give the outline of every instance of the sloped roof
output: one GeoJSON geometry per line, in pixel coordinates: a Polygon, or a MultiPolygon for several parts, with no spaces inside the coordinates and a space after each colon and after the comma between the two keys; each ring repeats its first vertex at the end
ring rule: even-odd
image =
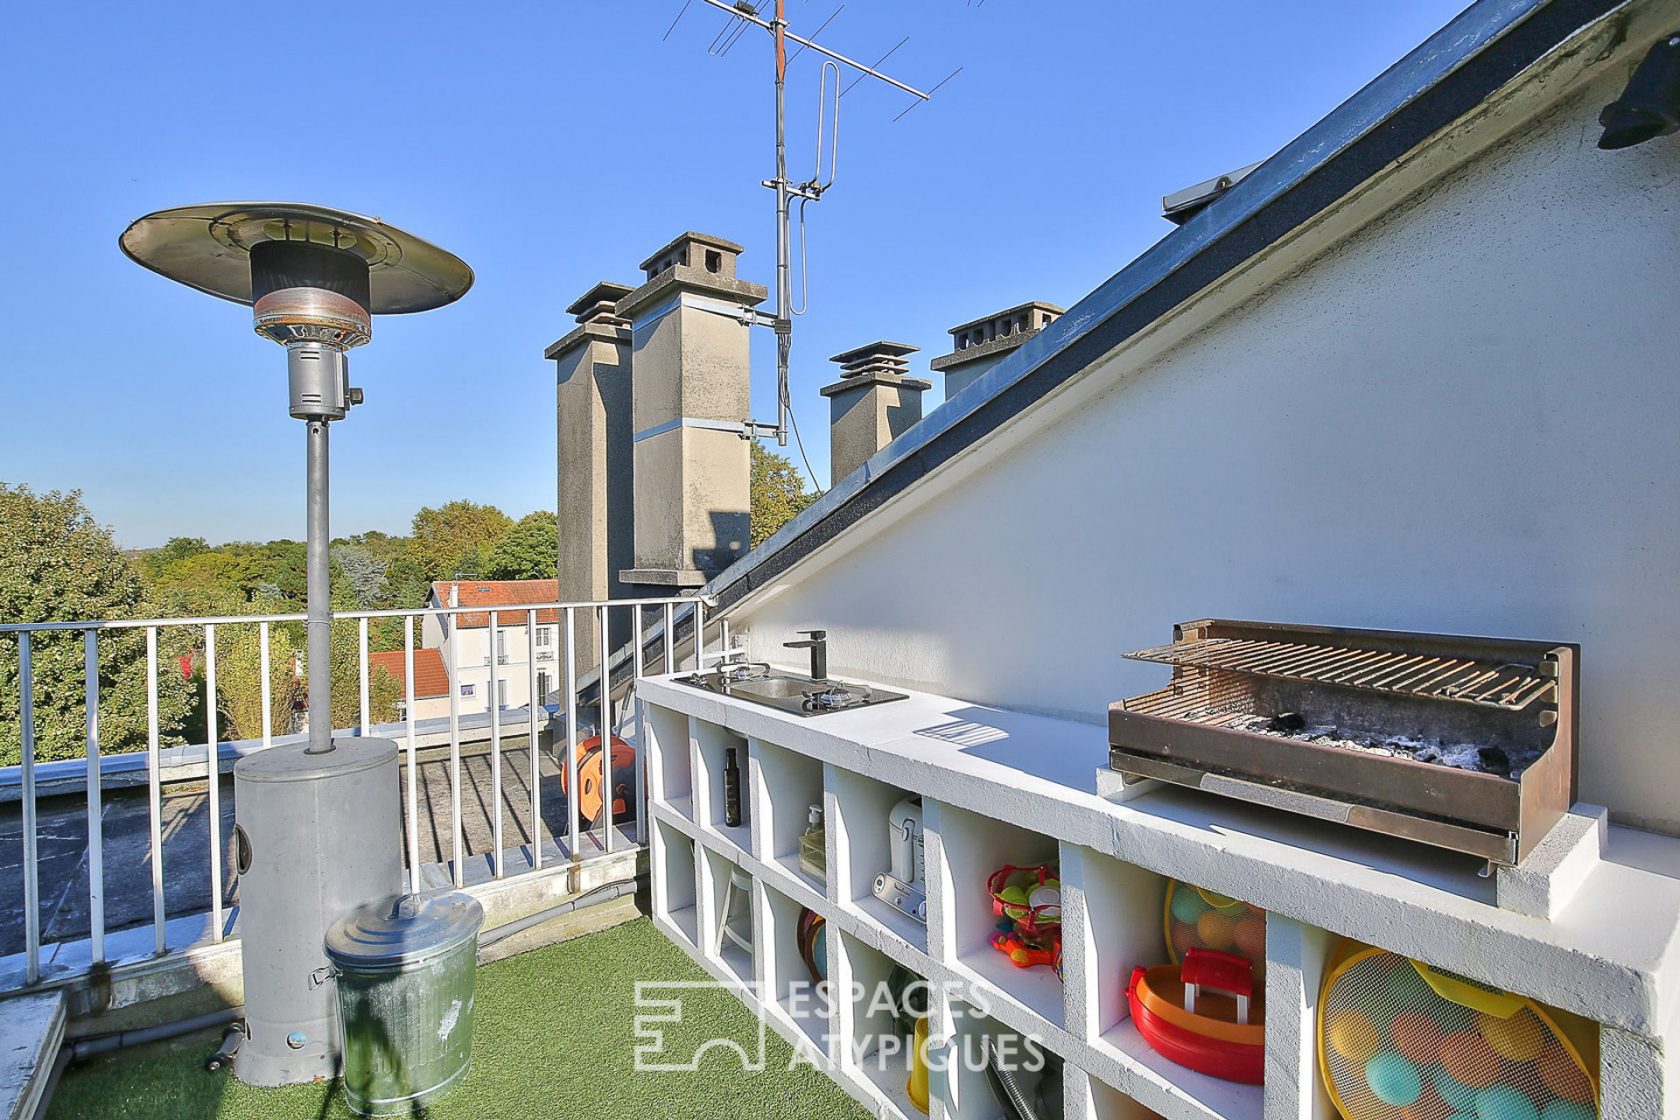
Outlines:
{"type": "Polygon", "coordinates": [[[1241,268],[1356,191],[1442,129],[1472,112],[1505,84],[1584,28],[1621,7],[1621,0],[1480,0],[1182,225],[1172,231],[987,372],[844,478],[780,530],[712,580],[704,589],[722,611],[764,587],[853,525],[1075,378],[1095,362],[1241,268]]]}
{"type": "MultiPolygon", "coordinates": [[[[449,677],[439,649],[426,647],[413,650],[415,674],[414,697],[420,699],[447,696],[449,691],[449,677]]],[[[401,685],[405,683],[405,653],[401,650],[374,652],[368,654],[370,671],[381,666],[401,685]]]]}
{"type": "MultiPolygon", "coordinates": [[[[449,604],[451,586],[458,588],[459,604],[464,607],[510,607],[557,602],[559,598],[558,579],[541,580],[481,580],[435,581],[432,586],[432,603],[440,606],[449,604]]],[[[483,628],[489,625],[489,612],[469,612],[455,616],[461,628],[483,628]]],[[[522,613],[511,611],[497,616],[499,625],[515,626],[524,624],[526,620],[522,613]]],[[[538,611],[538,623],[558,622],[559,614],[557,607],[538,611]]]]}

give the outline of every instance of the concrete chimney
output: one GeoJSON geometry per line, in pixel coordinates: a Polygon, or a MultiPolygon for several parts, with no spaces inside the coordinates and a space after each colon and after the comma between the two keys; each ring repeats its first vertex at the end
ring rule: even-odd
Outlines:
{"type": "Polygon", "coordinates": [[[1062,314],[1064,309],[1046,302],[1032,301],[951,328],[949,332],[953,339],[953,352],[930,361],[930,370],[945,374],[945,399],[949,399],[1001,362],[1005,356],[1024,343],[1062,314]]]}
{"type": "MultiPolygon", "coordinates": [[[[626,285],[603,281],[593,286],[566,309],[578,325],[545,350],[545,357],[557,363],[557,445],[558,593],[563,601],[585,601],[630,596],[618,574],[632,563],[632,476],[630,332],[628,323],[616,315],[615,304],[633,289],[626,285]]],[[[598,643],[593,612],[578,612],[575,630],[580,669],[595,665],[598,643]]]]}
{"type": "Polygon", "coordinates": [[[744,424],[749,419],[749,311],[767,297],[767,288],[735,278],[740,244],[688,231],[664,246],[642,263],[646,282],[617,301],[616,314],[630,323],[634,499],[632,563],[620,576],[623,582],[666,593],[701,586],[747,550],[750,504],[750,459],[744,424]]]}
{"type": "Polygon", "coordinates": [[[908,376],[908,355],[919,350],[915,346],[882,340],[831,357],[841,368],[841,379],[819,391],[831,401],[831,482],[838,482],[922,417],[921,393],[932,387],[929,381],[908,376]]]}

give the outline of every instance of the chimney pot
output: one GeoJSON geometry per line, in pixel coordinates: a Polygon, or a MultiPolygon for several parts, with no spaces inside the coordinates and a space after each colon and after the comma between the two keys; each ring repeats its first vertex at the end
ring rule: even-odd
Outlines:
{"type": "Polygon", "coordinates": [[[1006,355],[1028,341],[1063,313],[1064,308],[1042,301],[1031,301],[949,328],[953,343],[951,352],[929,362],[930,370],[946,375],[945,398],[949,399],[1001,362],[1006,355]]]}
{"type": "Polygon", "coordinates": [[[883,340],[837,354],[830,359],[841,366],[841,380],[820,390],[831,402],[831,480],[836,482],[854,471],[870,457],[922,418],[921,393],[932,387],[929,381],[908,376],[908,356],[919,349],[908,344],[883,340]]]}

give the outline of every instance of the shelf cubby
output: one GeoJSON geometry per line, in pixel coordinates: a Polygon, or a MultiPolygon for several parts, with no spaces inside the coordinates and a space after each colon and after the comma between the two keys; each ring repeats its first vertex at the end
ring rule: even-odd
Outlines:
{"type": "Polygon", "coordinates": [[[798,929],[804,907],[788,895],[761,880],[758,885],[762,892],[759,909],[762,921],[754,943],[764,947],[762,980],[765,1005],[787,1023],[797,1027],[807,1044],[819,1054],[829,1054],[832,1015],[828,1003],[828,990],[812,977],[799,950],[798,929]]]}
{"type": "Polygon", "coordinates": [[[927,926],[875,897],[873,889],[877,875],[890,870],[892,850],[889,819],[894,806],[911,795],[907,791],[848,770],[834,769],[833,804],[826,826],[834,835],[830,873],[835,880],[838,900],[885,934],[897,938],[923,955],[928,951],[927,926]]]}
{"type": "Polygon", "coordinates": [[[692,753],[689,716],[655,705],[647,705],[644,709],[643,730],[650,740],[648,776],[650,801],[664,804],[681,815],[694,820],[693,799],[692,753]]]}
{"type": "MultiPolygon", "coordinates": [[[[1132,968],[1165,963],[1169,958],[1164,934],[1163,911],[1168,881],[1162,876],[1087,849],[1065,845],[1062,871],[1069,898],[1069,921],[1064,934],[1080,937],[1080,991],[1069,996],[1068,1004],[1083,1021],[1068,1023],[1069,1029],[1086,1040],[1099,1040],[1130,1017],[1125,991],[1132,968]]],[[[1076,947],[1064,943],[1064,955],[1073,956],[1076,947]]]]}
{"type": "MultiPolygon", "coordinates": [[[[1005,1059],[1021,1066],[1022,1076],[1029,1081],[1052,1068],[1046,1064],[1050,1051],[964,1001],[952,998],[949,1002],[949,1048],[943,1059],[946,1066],[943,1076],[936,1080],[947,1120],[1004,1120],[1008,1115],[987,1072],[984,1041],[989,1039],[1001,1047],[1005,1059]]],[[[1051,1072],[1049,1076],[1061,1076],[1060,1072],[1051,1072]]]]}
{"type": "Polygon", "coordinates": [[[692,946],[699,946],[695,844],[693,840],[665,821],[656,821],[652,837],[651,868],[652,902],[655,915],[669,925],[692,946]]]}
{"type": "Polygon", "coordinates": [[[714,835],[722,837],[744,853],[752,853],[752,829],[749,782],[750,756],[748,740],[714,723],[697,719],[691,721],[694,746],[694,808],[696,821],[714,835]],[[735,826],[725,824],[724,774],[728,752],[732,748],[735,752],[741,779],[742,824],[735,826]]]}
{"type": "MultiPolygon", "coordinates": [[[[731,875],[740,872],[739,865],[711,849],[703,846],[699,849],[699,889],[701,897],[699,936],[698,944],[707,958],[722,966],[742,984],[750,985],[756,982],[754,954],[749,953],[721,932],[731,875]]],[[[746,894],[747,904],[756,909],[749,879],[749,888],[746,894]]],[[[755,915],[750,924],[756,942],[759,926],[755,915]]]]}
{"type": "Polygon", "coordinates": [[[1062,984],[1051,966],[1017,967],[990,942],[1000,927],[986,883],[991,874],[1006,865],[1024,867],[1059,860],[1059,846],[1055,839],[945,804],[938,806],[938,852],[943,863],[941,882],[949,885],[950,895],[943,900],[944,930],[951,943],[943,947],[960,968],[994,986],[1057,1029],[1064,1024],[1064,996],[1062,984]]]}
{"type": "Polygon", "coordinates": [[[892,1114],[915,1118],[924,1114],[913,1106],[908,1093],[912,1038],[898,1035],[893,1015],[881,995],[896,962],[849,934],[840,933],[836,941],[834,998],[845,1001],[839,1015],[840,1064],[846,1073],[872,1086],[879,1099],[891,1106],[892,1114]]]}
{"type": "Polygon", "coordinates": [[[815,877],[803,868],[799,860],[800,839],[807,827],[812,806],[825,807],[823,766],[820,761],[784,748],[753,739],[750,745],[752,768],[753,817],[761,844],[760,857],[763,862],[777,865],[818,893],[827,896],[827,876],[815,877]]]}
{"type": "Polygon", "coordinates": [[[1163,1120],[1160,1114],[1100,1081],[1069,1066],[1070,1078],[1082,1079],[1083,1100],[1081,1104],[1083,1111],[1067,1110],[1066,1120],[1163,1120]]]}

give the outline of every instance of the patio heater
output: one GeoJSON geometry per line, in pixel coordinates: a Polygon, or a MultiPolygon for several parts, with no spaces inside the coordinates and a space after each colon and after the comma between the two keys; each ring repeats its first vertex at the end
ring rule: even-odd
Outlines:
{"type": "Polygon", "coordinates": [[[166,209],[138,219],[123,234],[119,244],[131,260],[192,288],[253,308],[256,332],[287,349],[290,415],[306,423],[308,742],[271,748],[239,760],[235,767],[235,864],[240,877],[240,914],[247,1034],[235,1066],[241,1081],[270,1087],[336,1075],[340,1055],[334,996],[322,942],[328,926],[351,910],[402,890],[401,817],[397,745],[389,740],[332,737],[330,663],[328,431],[363,395],[349,384],[347,351],[370,340],[372,315],[425,311],[455,301],[471,287],[473,272],[454,255],[375,219],[324,207],[272,202],[230,202],[166,209]]]}

